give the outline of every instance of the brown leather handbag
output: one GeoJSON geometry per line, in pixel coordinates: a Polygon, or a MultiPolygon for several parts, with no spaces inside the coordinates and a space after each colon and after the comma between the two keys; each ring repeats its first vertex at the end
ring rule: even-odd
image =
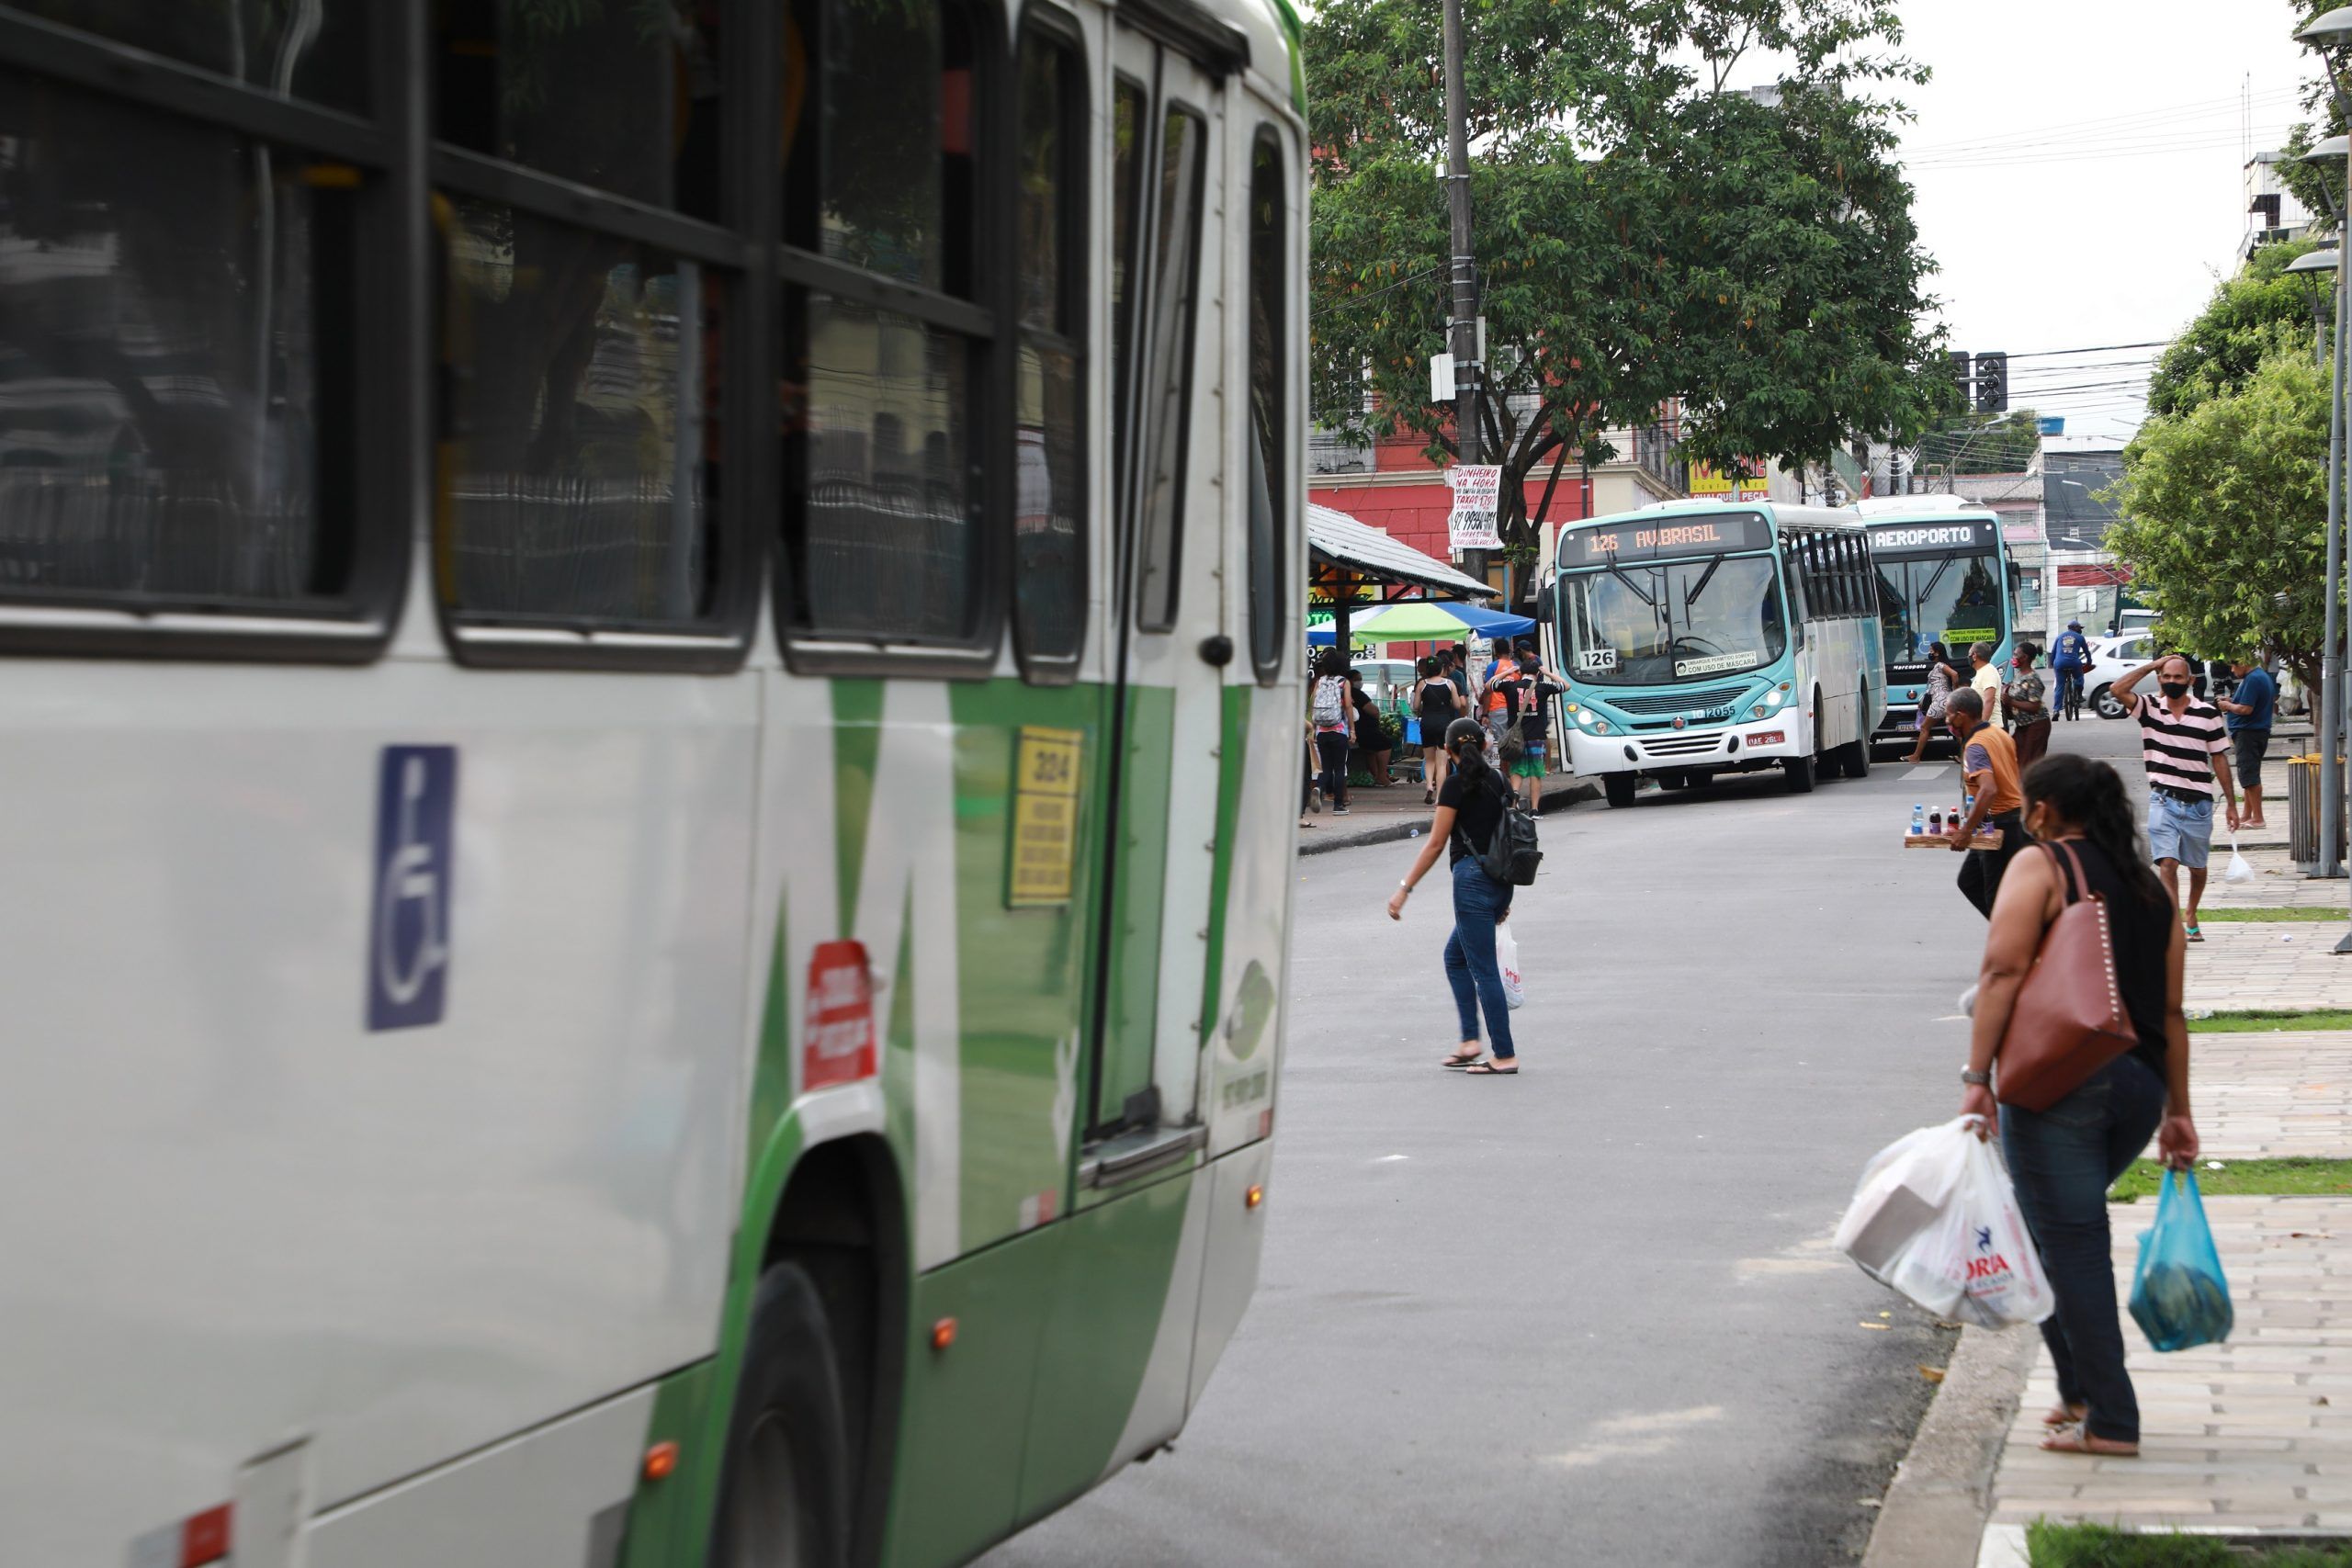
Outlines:
{"type": "Polygon", "coordinates": [[[2021,986],[1996,1057],[1999,1102],[2044,1111],[2137,1043],[2137,1034],[2120,995],[2108,909],[2103,897],[2088,892],[2072,844],[2044,844],[2066,884],[2066,904],[2043,936],[2033,967],[2021,986]]]}

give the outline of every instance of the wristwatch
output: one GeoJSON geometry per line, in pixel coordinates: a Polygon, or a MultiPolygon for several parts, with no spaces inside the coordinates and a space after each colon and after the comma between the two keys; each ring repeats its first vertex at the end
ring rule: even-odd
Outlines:
{"type": "Polygon", "coordinates": [[[1990,1071],[1978,1071],[1963,1068],[1960,1077],[1963,1084],[1981,1087],[1989,1087],[1991,1080],[1990,1071]]]}

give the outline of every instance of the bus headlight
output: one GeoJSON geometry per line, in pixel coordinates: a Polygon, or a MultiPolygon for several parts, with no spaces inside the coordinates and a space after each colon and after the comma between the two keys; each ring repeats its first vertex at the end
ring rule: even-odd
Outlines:
{"type": "Polygon", "coordinates": [[[1758,718],[1768,717],[1778,711],[1789,699],[1792,683],[1784,682],[1773,689],[1764,693],[1751,709],[1752,716],[1758,718]]]}

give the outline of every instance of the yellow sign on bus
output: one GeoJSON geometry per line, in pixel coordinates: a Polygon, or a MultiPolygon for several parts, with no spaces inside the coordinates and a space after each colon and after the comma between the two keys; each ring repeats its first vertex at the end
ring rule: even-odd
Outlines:
{"type": "Polygon", "coordinates": [[[1014,769],[1015,786],[1005,897],[1007,908],[1033,908],[1066,905],[1071,900],[1083,736],[1079,730],[1024,726],[1020,729],[1014,769]]]}

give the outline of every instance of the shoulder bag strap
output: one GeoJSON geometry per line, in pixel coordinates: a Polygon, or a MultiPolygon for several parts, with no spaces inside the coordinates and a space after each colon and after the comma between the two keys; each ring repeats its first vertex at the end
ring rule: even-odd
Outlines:
{"type": "Polygon", "coordinates": [[[2086,881],[2072,844],[2061,841],[2043,845],[2051,853],[2054,864],[2060,868],[2065,892],[2065,904],[2071,906],[2087,894],[2086,881]]]}

